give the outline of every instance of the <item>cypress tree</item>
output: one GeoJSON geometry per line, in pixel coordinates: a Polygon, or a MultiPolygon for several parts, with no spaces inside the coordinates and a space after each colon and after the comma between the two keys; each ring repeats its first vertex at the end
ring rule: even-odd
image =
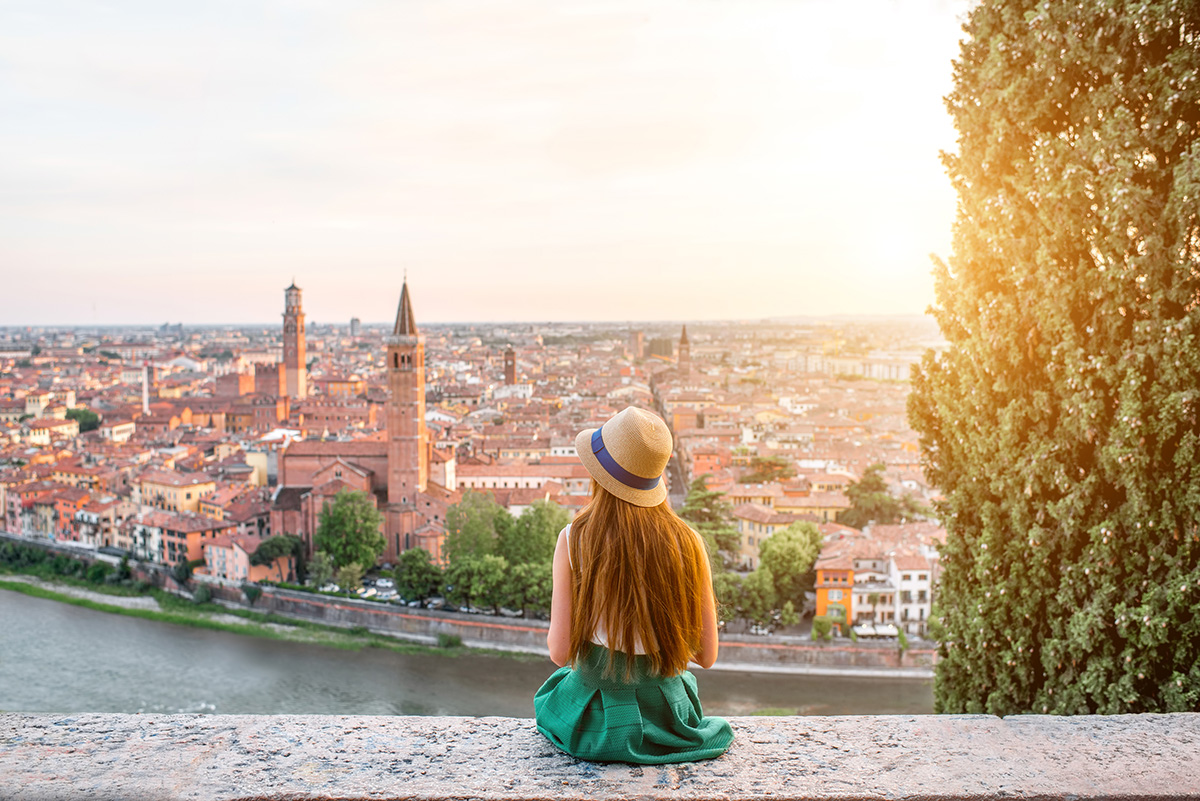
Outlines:
{"type": "Polygon", "coordinates": [[[957,152],[943,157],[959,198],[952,259],[936,266],[937,318],[949,346],[941,355],[928,354],[915,372],[909,415],[921,438],[928,476],[945,494],[939,510],[948,533],[937,609],[941,656],[934,693],[940,712],[1099,714],[1200,710],[1200,222],[1200,3],[1196,0],[1071,3],[985,0],[969,15],[948,105],[959,133],[957,152]]]}

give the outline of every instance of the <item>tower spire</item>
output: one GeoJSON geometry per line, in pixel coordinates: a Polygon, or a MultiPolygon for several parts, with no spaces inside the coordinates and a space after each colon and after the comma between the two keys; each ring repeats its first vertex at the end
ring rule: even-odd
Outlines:
{"type": "Polygon", "coordinates": [[[405,278],[399,303],[393,334],[397,336],[416,336],[418,332],[413,313],[411,298],[405,278]]]}

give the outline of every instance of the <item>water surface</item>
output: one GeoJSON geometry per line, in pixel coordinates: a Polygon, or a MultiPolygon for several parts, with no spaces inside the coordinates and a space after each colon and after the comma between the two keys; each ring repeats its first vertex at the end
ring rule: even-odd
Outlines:
{"type": "MultiPolygon", "coordinates": [[[[53,713],[116,712],[255,714],[382,714],[532,717],[532,695],[555,667],[548,659],[485,655],[405,654],[367,647],[357,652],[202,629],[112,614],[0,589],[0,711],[53,713]]],[[[925,680],[741,673],[696,670],[702,701],[709,714],[747,715],[767,708],[815,715],[932,713],[932,683],[925,680]]]]}

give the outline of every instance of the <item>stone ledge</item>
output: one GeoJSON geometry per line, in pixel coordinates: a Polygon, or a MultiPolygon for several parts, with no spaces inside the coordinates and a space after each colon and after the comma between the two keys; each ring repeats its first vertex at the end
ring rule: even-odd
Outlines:
{"type": "Polygon", "coordinates": [[[526,719],[433,717],[127,715],[0,715],[0,798],[23,801],[71,799],[461,799],[751,799],[1200,799],[1200,714],[1088,717],[894,716],[731,718],[736,740],[726,756],[707,762],[657,767],[583,763],[556,751],[526,719]]]}

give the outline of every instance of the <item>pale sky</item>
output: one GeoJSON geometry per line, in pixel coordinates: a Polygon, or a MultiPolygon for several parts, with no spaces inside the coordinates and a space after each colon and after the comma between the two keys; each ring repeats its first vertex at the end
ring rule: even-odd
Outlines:
{"type": "Polygon", "coordinates": [[[943,105],[969,0],[779,0],[437,2],[330,0],[7,0],[0,8],[0,325],[279,322],[285,285],[296,279],[310,324],[393,319],[406,269],[418,321],[746,319],[786,315],[922,313],[933,300],[930,255],[948,256],[955,198],[937,153],[954,147],[955,133],[943,105]]]}

